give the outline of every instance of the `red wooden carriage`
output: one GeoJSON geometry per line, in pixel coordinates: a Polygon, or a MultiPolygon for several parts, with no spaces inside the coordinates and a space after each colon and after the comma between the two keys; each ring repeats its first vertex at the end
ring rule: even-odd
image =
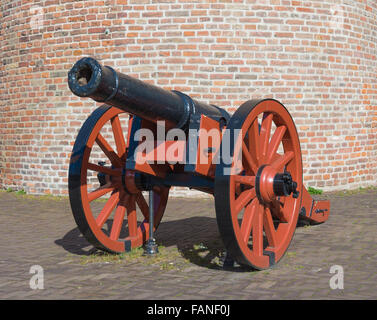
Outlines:
{"type": "Polygon", "coordinates": [[[214,195],[218,228],[229,258],[257,269],[265,269],[277,263],[285,253],[292,239],[299,217],[311,223],[321,223],[328,219],[330,205],[328,201],[314,201],[303,185],[302,161],[299,137],[292,117],[281,103],[273,99],[251,100],[243,103],[232,116],[217,106],[201,103],[178,91],[167,91],[115,71],[91,58],[83,58],[76,63],[69,73],[68,80],[71,91],[81,97],[88,97],[105,104],[94,111],[86,121],[78,134],[71,157],[69,172],[69,194],[73,214],[80,231],[91,244],[100,249],[116,253],[123,252],[147,244],[147,252],[153,254],[156,250],[153,232],[158,226],[164,214],[170,187],[184,186],[214,195]],[[186,137],[160,140],[154,137],[152,154],[158,156],[152,161],[137,161],[141,158],[148,158],[148,152],[140,149],[140,129],[148,129],[155,136],[161,128],[158,121],[164,121],[164,132],[173,129],[180,129],[186,137]],[[130,114],[126,141],[120,119],[125,112],[130,114]],[[106,161],[95,162],[91,160],[94,148],[100,149],[106,161]],[[176,163],[171,163],[178,158],[168,154],[169,147],[183,154],[176,163]],[[93,204],[98,198],[104,198],[106,202],[98,210],[93,204]],[[107,126],[111,130],[112,139],[107,139],[102,130],[107,126]],[[91,189],[93,172],[96,176],[97,187],[91,189]],[[144,197],[143,191],[149,191],[149,204],[144,197]],[[138,207],[143,217],[141,223],[137,217],[138,207]],[[208,131],[214,134],[208,140],[208,131]],[[149,227],[153,220],[153,228],[149,227]]]}

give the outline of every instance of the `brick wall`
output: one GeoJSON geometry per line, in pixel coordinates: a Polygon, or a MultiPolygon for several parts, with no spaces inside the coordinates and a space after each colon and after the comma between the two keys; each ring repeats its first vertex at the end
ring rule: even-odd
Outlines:
{"type": "Polygon", "coordinates": [[[67,87],[66,76],[73,63],[82,56],[92,56],[128,74],[168,89],[180,90],[200,100],[234,110],[243,102],[251,98],[272,97],[282,101],[293,115],[300,134],[305,171],[304,178],[306,185],[331,190],[377,185],[377,4],[375,0],[313,0],[309,1],[269,0],[248,1],[130,0],[69,1],[50,0],[40,1],[2,0],[0,6],[0,188],[23,189],[29,193],[67,194],[67,172],[70,152],[78,129],[97,104],[73,96],[67,87]]]}

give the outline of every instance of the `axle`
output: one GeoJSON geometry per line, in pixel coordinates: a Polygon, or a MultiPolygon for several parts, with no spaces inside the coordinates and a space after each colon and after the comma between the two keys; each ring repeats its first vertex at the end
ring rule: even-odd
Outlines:
{"type": "Polygon", "coordinates": [[[155,122],[160,121],[166,121],[166,127],[170,128],[174,127],[183,128],[187,125],[191,114],[202,114],[218,121],[227,119],[228,115],[224,110],[212,105],[208,105],[197,101],[182,93],[177,91],[168,91],[121,73],[117,72],[109,66],[103,66],[93,58],[87,57],[79,60],[68,73],[68,82],[70,90],[76,95],[82,97],[89,97],[98,102],[104,102],[120,109],[124,111],[138,116],[144,119],[155,122]]]}

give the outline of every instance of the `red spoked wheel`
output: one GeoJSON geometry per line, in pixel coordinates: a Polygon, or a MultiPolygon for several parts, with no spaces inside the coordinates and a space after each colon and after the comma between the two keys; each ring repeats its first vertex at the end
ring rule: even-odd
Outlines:
{"type": "Polygon", "coordinates": [[[292,239],[297,222],[302,196],[302,164],[300,143],[295,125],[287,109],[277,101],[270,99],[258,101],[254,100],[248,101],[239,107],[229,122],[222,141],[220,162],[216,169],[215,186],[215,198],[216,214],[219,231],[229,256],[242,265],[250,266],[256,269],[266,269],[277,263],[285,253],[292,239]],[[230,160],[223,155],[229,150],[230,160]]]}
{"type": "MultiPolygon", "coordinates": [[[[149,207],[141,191],[136,188],[127,188],[129,180],[134,178],[134,172],[125,169],[126,153],[126,144],[121,125],[120,117],[123,111],[113,107],[101,106],[92,113],[81,128],[74,145],[71,157],[69,171],[69,196],[73,215],[79,229],[89,243],[99,249],[116,253],[127,251],[142,245],[149,238],[149,207]],[[142,222],[138,221],[138,214],[142,216],[142,222]],[[105,201],[94,201],[100,199],[101,198],[105,201]]],[[[157,187],[154,191],[154,229],[158,227],[164,213],[168,198],[169,188],[157,187]]]]}

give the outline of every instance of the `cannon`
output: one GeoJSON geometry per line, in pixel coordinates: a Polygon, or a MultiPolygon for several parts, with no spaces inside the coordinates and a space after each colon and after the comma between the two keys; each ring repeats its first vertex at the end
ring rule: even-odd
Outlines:
{"type": "Polygon", "coordinates": [[[154,237],[154,233],[161,221],[166,207],[170,188],[175,186],[186,187],[213,195],[219,233],[226,251],[226,261],[261,270],[269,268],[279,262],[290,244],[299,219],[312,224],[320,224],[329,218],[330,202],[314,200],[303,185],[302,156],[298,132],[290,113],[281,103],[273,99],[250,100],[242,104],[232,115],[220,107],[200,102],[179,91],[168,91],[116,71],[112,67],[102,65],[94,58],[86,57],[76,62],[68,74],[69,89],[77,96],[90,98],[103,104],[92,113],[80,129],[72,150],[69,168],[68,182],[70,203],[74,218],[83,236],[96,248],[113,253],[120,253],[145,245],[147,255],[158,251],[154,237]],[[127,130],[124,130],[124,114],[128,119],[127,130]]]}

